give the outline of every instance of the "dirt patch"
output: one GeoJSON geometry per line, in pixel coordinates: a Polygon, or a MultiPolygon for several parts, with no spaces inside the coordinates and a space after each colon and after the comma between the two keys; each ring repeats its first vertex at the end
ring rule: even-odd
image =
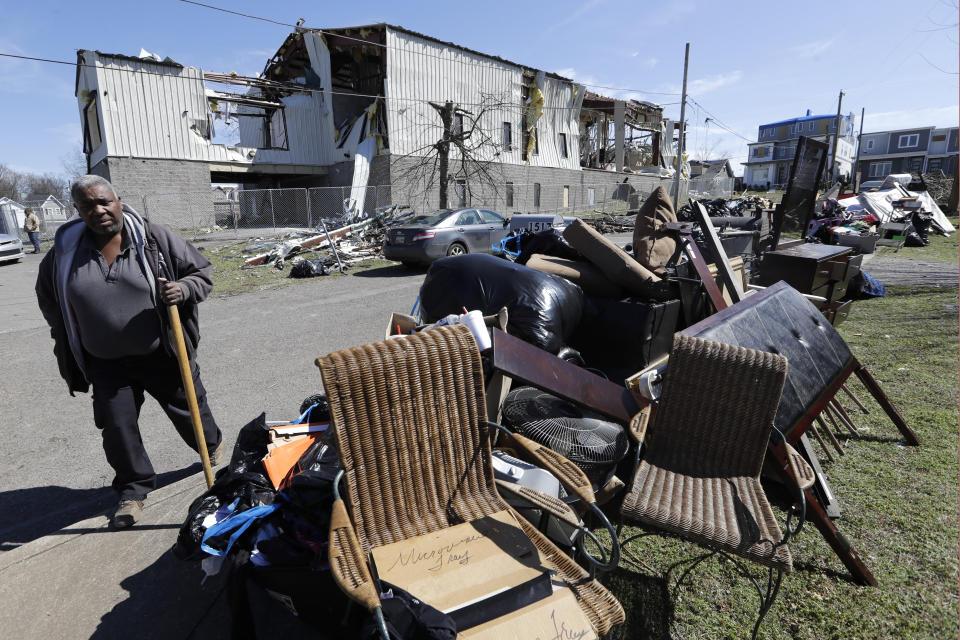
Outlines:
{"type": "Polygon", "coordinates": [[[872,276],[887,285],[903,285],[925,287],[956,287],[960,278],[957,263],[880,255],[863,264],[863,269],[872,276]]]}

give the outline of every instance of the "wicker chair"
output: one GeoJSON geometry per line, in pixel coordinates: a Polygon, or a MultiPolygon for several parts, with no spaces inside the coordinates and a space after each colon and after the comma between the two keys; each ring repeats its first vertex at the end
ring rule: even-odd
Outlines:
{"type": "MultiPolygon", "coordinates": [[[[753,638],[777,594],[783,574],[793,568],[787,541],[803,524],[803,494],[798,485],[812,482],[812,474],[802,464],[795,474],[806,478],[795,487],[801,504],[800,525],[791,528],[792,510],[787,518],[786,535],[782,535],[759,479],[787,369],[787,360],[783,356],[680,335],[675,337],[661,397],[645,439],[646,452],[635,473],[632,486],[620,509],[623,520],[671,534],[705,547],[709,553],[696,557],[677,582],[678,586],[698,563],[718,553],[731,560],[740,572],[752,581],[762,599],[753,638]],[[743,563],[731,556],[739,556],[768,568],[765,591],[743,563]]],[[[648,415],[647,409],[632,422],[630,432],[639,442],[644,440],[648,415]]],[[[648,533],[641,533],[621,541],[624,548],[631,541],[648,533]]]]}
{"type": "MultiPolygon", "coordinates": [[[[452,326],[336,352],[317,360],[329,400],[333,430],[343,466],[349,512],[343,500],[336,500],[332,517],[329,554],[332,573],[339,586],[351,597],[379,617],[379,595],[366,560],[371,549],[497,513],[510,508],[497,491],[491,464],[491,430],[486,413],[481,361],[474,339],[466,326],[452,326]]],[[[626,618],[616,598],[518,514],[521,527],[538,549],[548,568],[570,589],[596,633],[603,635],[626,618]]],[[[590,485],[579,469],[555,454],[516,435],[516,443],[528,449],[540,463],[551,469],[572,492],[592,501],[590,485]]]]}

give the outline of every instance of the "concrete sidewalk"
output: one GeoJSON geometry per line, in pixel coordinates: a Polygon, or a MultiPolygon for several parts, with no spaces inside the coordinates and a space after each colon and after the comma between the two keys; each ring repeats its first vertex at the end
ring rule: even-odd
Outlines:
{"type": "Polygon", "coordinates": [[[201,583],[204,576],[197,563],[181,561],[170,552],[192,501],[206,489],[202,472],[152,492],[146,502],[141,520],[129,530],[110,530],[107,512],[90,518],[0,555],[0,636],[25,640],[145,638],[169,639],[190,638],[216,639],[229,637],[230,619],[221,575],[201,583]]]}

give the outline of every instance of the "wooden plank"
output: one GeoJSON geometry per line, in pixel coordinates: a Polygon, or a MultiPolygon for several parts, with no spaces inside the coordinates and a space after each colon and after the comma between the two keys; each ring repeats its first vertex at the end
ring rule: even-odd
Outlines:
{"type": "Polygon", "coordinates": [[[715,259],[715,265],[721,279],[728,292],[732,303],[738,303],[743,297],[743,292],[742,282],[736,278],[715,228],[705,207],[699,201],[693,201],[693,211],[705,239],[713,252],[715,259]]]}
{"type": "Polygon", "coordinates": [[[727,308],[728,306],[707,265],[697,245],[689,235],[681,238],[684,243],[684,251],[693,264],[704,285],[713,305],[717,311],[721,311],[727,308]]]}
{"type": "Polygon", "coordinates": [[[854,359],[854,372],[884,410],[904,437],[908,445],[917,446],[920,444],[916,435],[906,423],[902,416],[870,373],[867,368],[854,359]]]}
{"type": "Polygon", "coordinates": [[[494,368],[515,380],[571,401],[621,422],[626,423],[648,403],[646,399],[637,396],[624,387],[565,361],[548,352],[495,328],[493,332],[492,363],[494,368]]]}
{"type": "MultiPolygon", "coordinates": [[[[805,494],[807,506],[807,519],[814,524],[857,582],[862,585],[877,586],[877,580],[861,559],[846,537],[837,529],[811,489],[806,489],[805,494]]],[[[781,444],[775,445],[771,442],[768,451],[773,454],[776,461],[776,467],[785,475],[784,483],[791,482],[789,473],[787,469],[788,464],[785,449],[781,444]]]]}

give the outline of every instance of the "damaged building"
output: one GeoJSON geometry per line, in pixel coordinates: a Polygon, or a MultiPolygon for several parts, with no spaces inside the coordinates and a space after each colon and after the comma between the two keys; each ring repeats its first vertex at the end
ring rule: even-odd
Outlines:
{"type": "Polygon", "coordinates": [[[240,183],[246,188],[354,186],[352,206],[358,213],[386,203],[364,203],[360,187],[390,184],[390,200],[435,209],[445,195],[447,206],[482,204],[510,212],[591,204],[599,187],[631,201],[657,187],[671,171],[674,124],[662,119],[662,108],[652,103],[609,98],[592,93],[569,79],[387,24],[328,30],[298,28],[289,35],[256,77],[210,72],[145,53],[137,57],[78,50],[76,90],[90,172],[109,178],[124,196],[209,190],[211,183],[240,183]],[[217,134],[233,127],[234,139],[221,142],[217,134]],[[549,189],[557,201],[543,202],[541,194],[549,189]]]}

